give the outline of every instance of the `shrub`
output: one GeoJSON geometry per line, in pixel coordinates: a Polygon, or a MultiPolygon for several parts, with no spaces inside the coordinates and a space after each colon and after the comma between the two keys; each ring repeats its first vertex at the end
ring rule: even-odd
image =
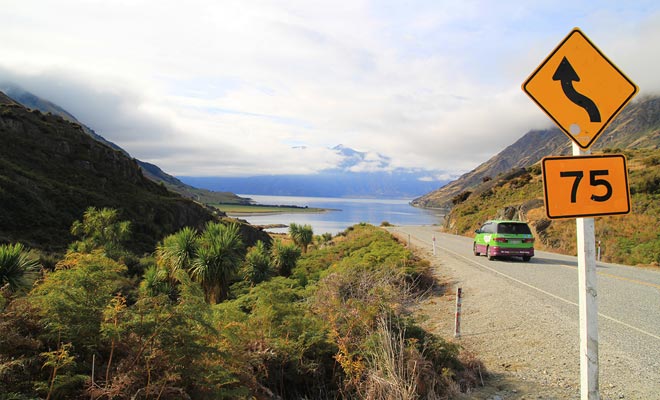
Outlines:
{"type": "Polygon", "coordinates": [[[420,288],[420,282],[428,282],[427,278],[430,274],[430,265],[415,257],[388,234],[369,226],[357,226],[348,238],[350,245],[342,249],[344,256],[323,273],[312,301],[313,309],[320,319],[327,322],[329,336],[338,349],[335,358],[341,367],[344,375],[343,387],[344,393],[361,398],[404,398],[425,397],[431,393],[445,393],[448,381],[442,378],[443,371],[451,370],[456,375],[458,348],[428,333],[413,323],[407,316],[405,305],[415,301],[428,287],[420,288]]]}
{"type": "Polygon", "coordinates": [[[126,272],[126,267],[106,257],[98,251],[90,254],[70,253],[62,261],[58,263],[54,272],[46,274],[44,281],[31,292],[30,299],[40,310],[43,319],[50,332],[50,337],[56,344],[61,341],[72,343],[78,354],[90,355],[97,350],[101,323],[102,311],[114,295],[125,283],[122,275],[126,272]]]}
{"type": "Polygon", "coordinates": [[[527,168],[527,170],[531,175],[536,176],[537,176],[542,174],[542,168],[540,163],[537,163],[527,168]]]}
{"type": "Polygon", "coordinates": [[[40,267],[39,261],[36,258],[29,254],[22,244],[18,243],[13,245],[0,245],[0,289],[7,285],[9,291],[12,292],[26,291],[30,289],[40,267]]]}
{"type": "Polygon", "coordinates": [[[271,259],[269,251],[262,241],[258,241],[256,245],[248,250],[245,259],[242,272],[244,279],[254,284],[257,284],[266,280],[273,276],[274,272],[271,263],[271,259]]]}

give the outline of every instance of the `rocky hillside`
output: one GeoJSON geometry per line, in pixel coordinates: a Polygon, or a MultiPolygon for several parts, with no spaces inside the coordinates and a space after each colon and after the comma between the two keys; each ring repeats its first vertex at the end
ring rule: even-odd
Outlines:
{"type": "Polygon", "coordinates": [[[133,241],[130,245],[135,252],[151,252],[158,240],[186,225],[199,226],[217,216],[201,205],[168,190],[165,186],[147,179],[134,159],[96,140],[84,132],[82,127],[59,116],[27,109],[0,92],[0,243],[20,241],[31,247],[51,251],[62,251],[73,239],[69,232],[72,221],[80,219],[87,206],[112,207],[120,210],[121,218],[133,222],[133,241]]]}
{"type": "MultiPolygon", "coordinates": [[[[473,231],[488,219],[513,219],[527,221],[532,229],[537,240],[534,248],[572,255],[576,254],[575,219],[548,220],[544,206],[541,167],[538,163],[528,168],[513,170],[496,178],[475,186],[469,194],[456,199],[456,203],[449,214],[445,217],[444,229],[449,232],[473,237],[473,231]]],[[[596,240],[601,241],[602,260],[633,265],[637,264],[660,265],[660,238],[657,227],[660,223],[660,149],[646,149],[627,149],[622,151],[628,160],[629,180],[631,194],[632,212],[627,215],[608,216],[595,218],[596,240]]]]}
{"type": "MultiPolygon", "coordinates": [[[[534,130],[527,133],[517,141],[481,165],[440,189],[413,200],[412,204],[419,207],[436,208],[451,208],[454,204],[464,193],[472,191],[483,182],[496,178],[499,174],[508,172],[514,169],[524,169],[536,163],[544,157],[551,155],[565,155],[571,153],[571,140],[557,128],[546,130],[534,130]]],[[[648,148],[660,148],[660,97],[644,97],[628,105],[606,130],[600,136],[593,147],[594,151],[605,149],[648,148]]]]}

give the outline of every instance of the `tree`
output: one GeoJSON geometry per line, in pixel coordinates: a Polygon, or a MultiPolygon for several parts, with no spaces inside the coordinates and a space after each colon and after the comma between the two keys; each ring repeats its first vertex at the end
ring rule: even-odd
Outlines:
{"type": "Polygon", "coordinates": [[[250,249],[246,255],[243,270],[245,278],[254,284],[260,283],[268,279],[272,276],[272,271],[270,255],[265,245],[262,241],[257,241],[256,245],[250,249]]]}
{"type": "MultiPolygon", "coordinates": [[[[324,245],[327,244],[332,241],[332,234],[328,232],[326,232],[321,235],[317,236],[317,240],[320,244],[324,245]]],[[[387,222],[386,221],[382,222],[387,224],[387,222]]]]}
{"type": "Polygon", "coordinates": [[[192,262],[190,275],[193,280],[201,284],[208,302],[215,304],[227,298],[230,279],[237,271],[242,261],[244,248],[238,225],[234,223],[224,225],[219,223],[209,222],[200,237],[196,258],[192,262]]]}
{"type": "Polygon", "coordinates": [[[125,278],[126,266],[106,257],[99,250],[90,254],[68,253],[65,258],[56,265],[56,270],[46,275],[43,282],[30,292],[30,299],[39,309],[52,340],[71,342],[76,352],[90,356],[98,349],[103,312],[117,292],[126,284],[125,278]]]}
{"type": "Polygon", "coordinates": [[[313,228],[309,225],[300,225],[295,223],[291,223],[289,227],[289,233],[292,239],[296,245],[300,247],[303,253],[306,253],[309,245],[313,240],[313,228]]]}
{"type": "Polygon", "coordinates": [[[215,222],[208,222],[201,234],[192,228],[186,227],[176,233],[166,237],[156,250],[156,256],[158,271],[150,270],[145,273],[145,281],[143,281],[143,289],[153,293],[162,293],[162,275],[161,271],[165,271],[171,286],[178,283],[188,283],[191,279],[201,285],[204,291],[206,300],[212,303],[216,303],[226,298],[230,280],[239,267],[243,259],[244,249],[238,225],[233,223],[228,225],[215,222]]]}
{"type": "Polygon", "coordinates": [[[179,231],[165,238],[162,243],[158,245],[156,252],[156,257],[158,265],[164,268],[171,281],[177,282],[181,282],[183,275],[188,272],[191,268],[199,246],[199,241],[198,232],[194,229],[189,227],[185,227],[179,231]]]}
{"type": "Polygon", "coordinates": [[[81,239],[71,244],[70,250],[76,252],[89,253],[96,249],[103,248],[109,253],[111,253],[122,250],[121,243],[127,240],[130,235],[130,221],[118,221],[118,212],[116,209],[106,208],[98,209],[94,207],[89,207],[83,215],[82,221],[78,220],[74,221],[71,228],[71,233],[81,239]]]}
{"type": "Polygon", "coordinates": [[[271,251],[274,266],[277,270],[279,274],[286,277],[290,276],[293,269],[296,265],[296,263],[301,254],[301,250],[293,244],[284,244],[281,240],[277,240],[274,245],[271,251]]]}
{"type": "Polygon", "coordinates": [[[145,270],[139,288],[142,295],[154,297],[160,295],[169,295],[172,291],[173,288],[166,270],[155,265],[152,265],[145,270]]]}
{"type": "Polygon", "coordinates": [[[0,289],[7,286],[10,292],[26,291],[30,288],[40,266],[39,261],[28,254],[22,244],[18,243],[11,245],[0,245],[0,289]]]}

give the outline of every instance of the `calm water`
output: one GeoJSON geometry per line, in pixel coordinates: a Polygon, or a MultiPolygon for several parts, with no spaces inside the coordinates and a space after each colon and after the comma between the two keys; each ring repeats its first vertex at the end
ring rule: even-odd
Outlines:
{"type": "MultiPolygon", "coordinates": [[[[254,225],[283,224],[287,225],[293,222],[300,224],[308,224],[312,226],[315,234],[328,233],[336,234],[357,223],[366,222],[378,226],[384,221],[397,225],[432,225],[441,223],[443,215],[441,211],[421,209],[410,206],[408,200],[355,199],[310,197],[274,196],[268,196],[241,194],[242,197],[248,197],[260,204],[305,206],[316,208],[337,209],[337,211],[331,211],[324,213],[302,213],[278,214],[259,216],[239,216],[254,225]]],[[[274,232],[287,232],[289,228],[277,228],[268,230],[274,232]]]]}

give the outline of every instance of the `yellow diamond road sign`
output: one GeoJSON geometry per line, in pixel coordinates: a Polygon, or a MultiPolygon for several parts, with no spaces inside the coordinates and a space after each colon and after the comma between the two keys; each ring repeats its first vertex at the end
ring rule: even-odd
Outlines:
{"type": "Polygon", "coordinates": [[[579,29],[575,28],[569,34],[540,65],[523,84],[523,89],[568,136],[581,148],[588,149],[606,127],[638,91],[637,86],[620,71],[579,29]]]}

